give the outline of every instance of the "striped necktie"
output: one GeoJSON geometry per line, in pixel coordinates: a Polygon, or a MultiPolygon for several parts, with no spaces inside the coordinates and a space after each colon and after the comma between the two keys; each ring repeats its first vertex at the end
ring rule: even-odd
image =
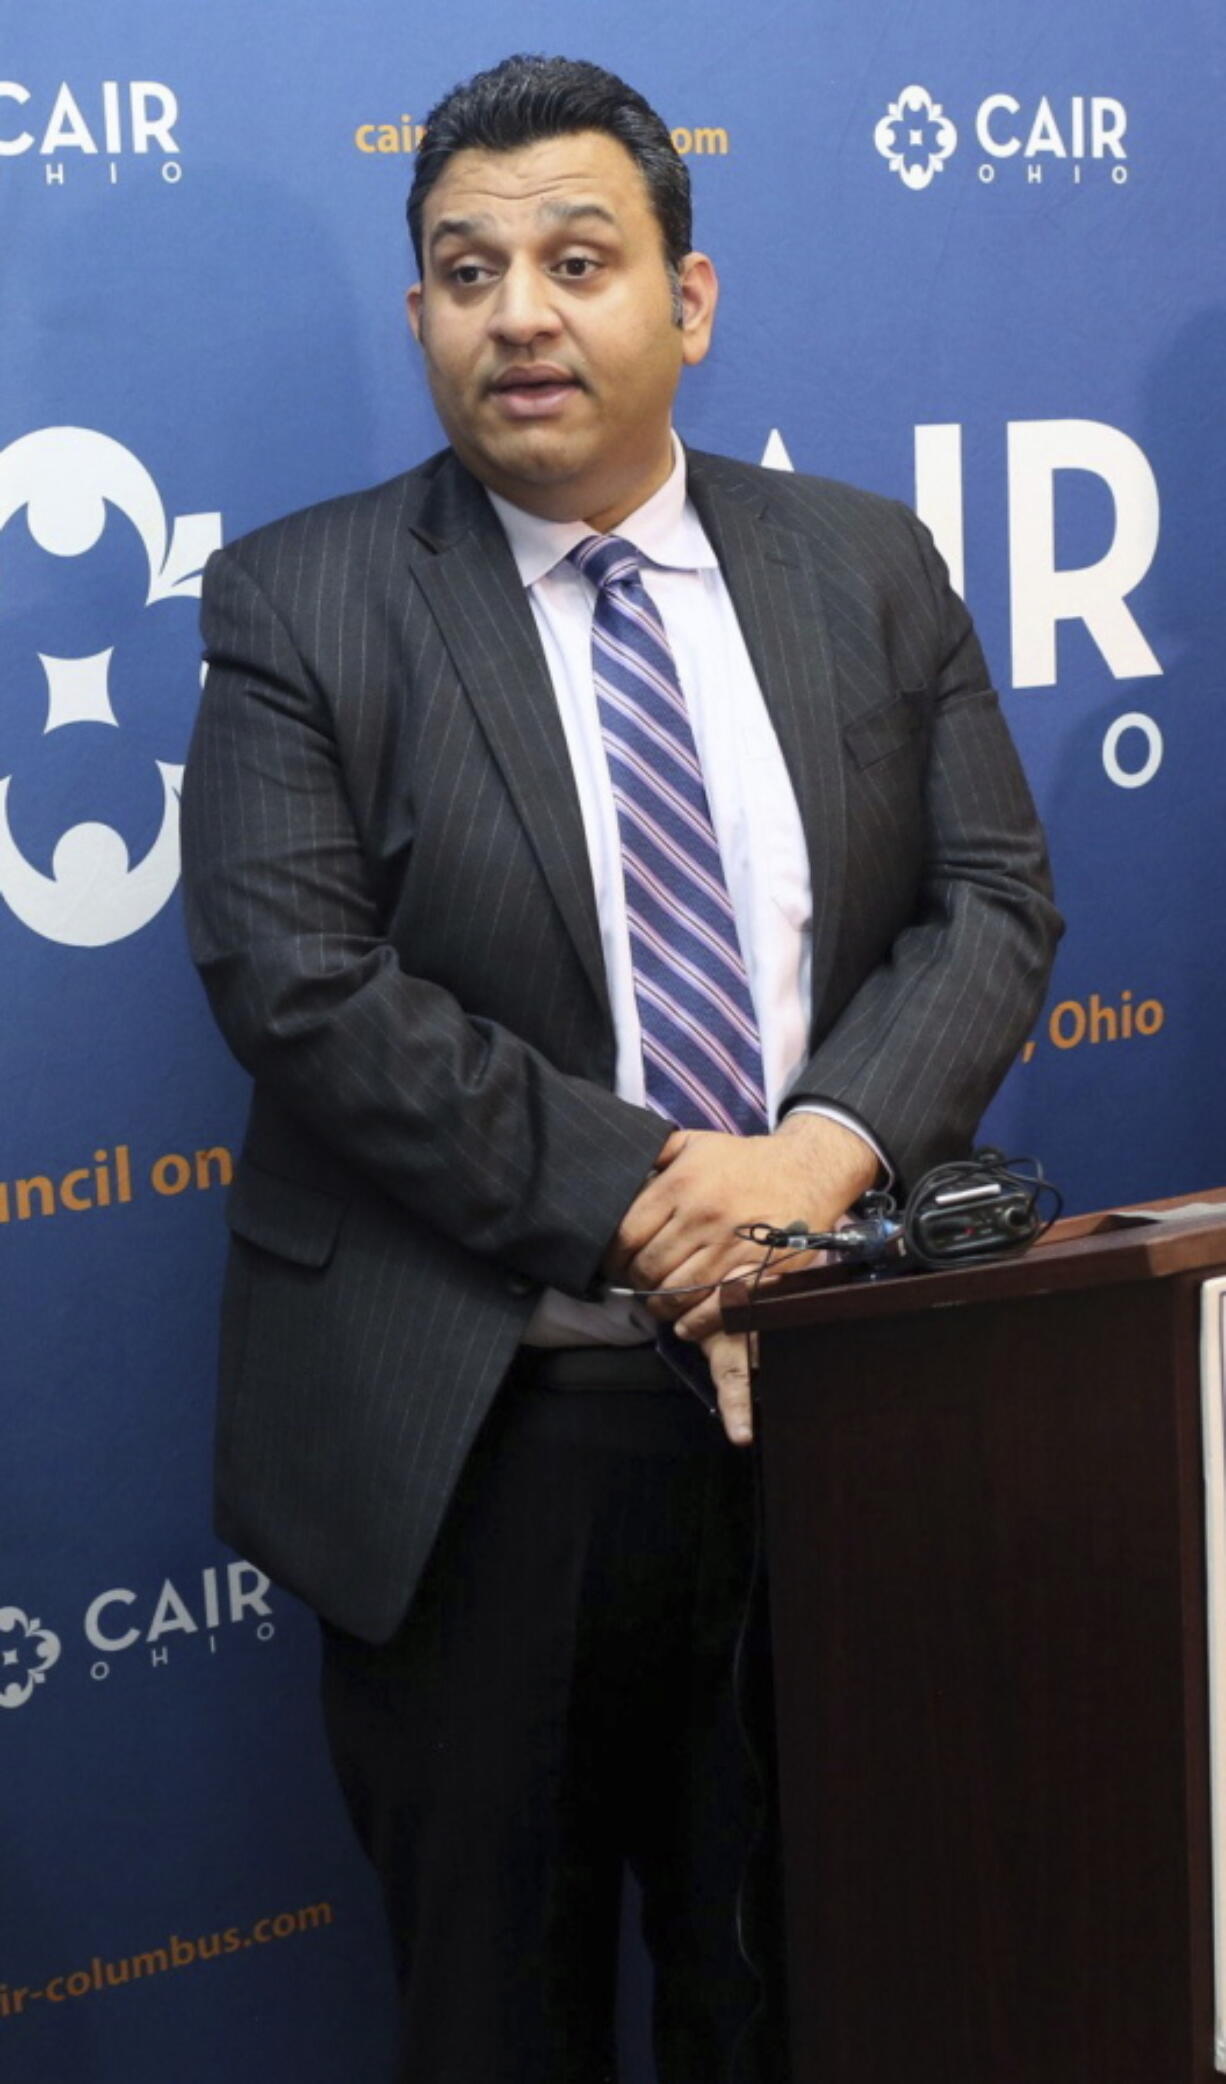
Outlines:
{"type": "Polygon", "coordinates": [[[643,553],[617,536],[590,535],[568,554],[598,590],[592,629],[592,664],[601,725],[618,820],[635,993],[640,1020],[647,1103],[677,1125],[752,1135],[767,1128],[760,1037],[701,768],[676,666],[660,614],[642,582],[643,553]]]}

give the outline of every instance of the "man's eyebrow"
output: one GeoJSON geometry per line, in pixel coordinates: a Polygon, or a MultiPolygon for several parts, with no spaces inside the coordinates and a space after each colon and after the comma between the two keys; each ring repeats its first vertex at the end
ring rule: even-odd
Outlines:
{"type": "Polygon", "coordinates": [[[558,200],[544,202],[541,206],[540,215],[554,221],[569,223],[584,217],[595,217],[617,229],[618,221],[614,213],[604,206],[593,201],[572,203],[558,200]]]}
{"type": "MultiPolygon", "coordinates": [[[[584,218],[595,218],[615,229],[619,229],[617,217],[608,208],[594,201],[570,202],[559,200],[545,200],[540,207],[537,215],[551,222],[569,224],[584,218]]],[[[448,237],[466,240],[483,236],[493,228],[495,221],[488,213],[470,216],[441,218],[432,231],[428,243],[431,250],[448,237]]]]}
{"type": "Polygon", "coordinates": [[[453,217],[440,219],[432,231],[428,242],[431,249],[448,237],[467,239],[482,235],[492,227],[493,219],[486,214],[467,217],[453,217]]]}

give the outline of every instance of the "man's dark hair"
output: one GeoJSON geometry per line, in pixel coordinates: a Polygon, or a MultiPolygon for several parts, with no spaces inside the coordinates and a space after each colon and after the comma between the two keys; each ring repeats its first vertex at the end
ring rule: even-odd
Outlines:
{"type": "Polygon", "coordinates": [[[422,264],[422,216],[425,199],[451,157],[468,148],[505,152],[555,137],[585,131],[605,132],[623,145],[642,173],[662,234],[667,265],[674,271],[692,247],[692,207],[689,173],[675,149],[669,130],[643,97],[615,75],[587,61],[516,54],[452,89],[427,116],[407,206],[408,223],[419,270],[422,264]]]}

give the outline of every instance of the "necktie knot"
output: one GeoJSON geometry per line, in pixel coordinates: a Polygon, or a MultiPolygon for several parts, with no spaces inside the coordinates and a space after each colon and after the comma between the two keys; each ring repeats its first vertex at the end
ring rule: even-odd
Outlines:
{"type": "Polygon", "coordinates": [[[643,554],[629,541],[614,535],[591,534],[569,552],[569,559],[586,575],[601,593],[608,587],[636,580],[641,572],[644,561],[643,554]]]}

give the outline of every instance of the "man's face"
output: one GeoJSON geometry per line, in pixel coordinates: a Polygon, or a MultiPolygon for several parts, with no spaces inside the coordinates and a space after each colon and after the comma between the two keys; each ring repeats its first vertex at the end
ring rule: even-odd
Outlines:
{"type": "Polygon", "coordinates": [[[679,288],[667,269],[661,231],[639,168],[621,144],[603,132],[582,132],[503,152],[468,149],[451,159],[426,199],[423,220],[423,281],[408,294],[409,319],[423,351],[434,404],[453,448],[476,477],[511,501],[547,518],[583,520],[610,530],[663,483],[671,468],[670,409],[683,364],[701,361],[709,342],[716,295],[715,274],[707,257],[692,253],[681,263],[679,288]]]}

